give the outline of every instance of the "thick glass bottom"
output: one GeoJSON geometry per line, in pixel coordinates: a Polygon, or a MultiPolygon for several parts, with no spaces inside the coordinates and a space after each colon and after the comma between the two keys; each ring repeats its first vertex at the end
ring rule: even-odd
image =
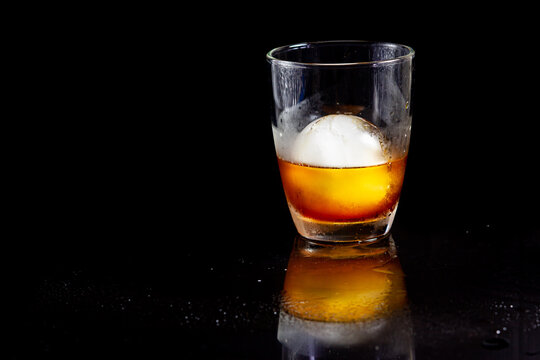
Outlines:
{"type": "Polygon", "coordinates": [[[397,208],[397,203],[393,210],[389,212],[386,216],[373,220],[358,222],[334,222],[320,221],[302,216],[290,204],[289,206],[293,221],[299,234],[306,238],[317,241],[334,242],[372,242],[376,241],[389,233],[394,219],[397,208]]]}

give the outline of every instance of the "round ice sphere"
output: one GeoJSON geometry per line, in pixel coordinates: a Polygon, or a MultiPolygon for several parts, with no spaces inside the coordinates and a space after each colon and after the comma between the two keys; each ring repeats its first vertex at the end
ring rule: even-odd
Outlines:
{"type": "Polygon", "coordinates": [[[312,122],[300,132],[294,142],[291,154],[291,160],[296,163],[322,167],[361,167],[377,165],[387,162],[382,146],[382,134],[374,125],[359,117],[348,115],[336,114],[322,117],[312,122]]]}

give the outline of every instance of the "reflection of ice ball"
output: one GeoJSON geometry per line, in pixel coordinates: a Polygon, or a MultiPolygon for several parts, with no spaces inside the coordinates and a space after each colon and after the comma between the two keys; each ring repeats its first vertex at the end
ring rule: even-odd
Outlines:
{"type": "Polygon", "coordinates": [[[387,328],[388,319],[383,318],[357,322],[322,322],[302,319],[281,311],[278,326],[278,340],[297,352],[305,352],[305,348],[316,343],[325,346],[350,346],[362,344],[371,341],[376,340],[387,328]]]}
{"type": "Polygon", "coordinates": [[[374,125],[357,116],[345,115],[327,115],[312,122],[299,133],[293,145],[291,156],[291,160],[296,163],[324,167],[357,167],[377,165],[386,162],[381,142],[382,134],[374,125]]]}

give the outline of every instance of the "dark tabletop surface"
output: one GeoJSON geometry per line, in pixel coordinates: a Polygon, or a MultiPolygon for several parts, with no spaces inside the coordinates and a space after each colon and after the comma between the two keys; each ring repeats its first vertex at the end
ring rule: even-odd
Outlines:
{"type": "MultiPolygon", "coordinates": [[[[540,235],[538,230],[537,151],[530,105],[537,102],[529,85],[538,72],[517,62],[477,62],[511,40],[514,48],[528,43],[519,31],[508,34],[500,28],[486,41],[482,31],[451,33],[441,24],[436,42],[423,32],[384,31],[374,23],[359,34],[350,26],[341,31],[287,26],[252,42],[243,30],[224,27],[211,38],[175,41],[166,22],[156,22],[151,34],[145,26],[130,34],[128,27],[117,30],[115,37],[93,34],[106,40],[102,44],[78,38],[86,46],[74,47],[69,37],[44,44],[40,56],[49,61],[32,72],[43,100],[34,103],[35,111],[57,121],[24,122],[24,139],[15,152],[22,158],[15,173],[18,187],[13,234],[5,244],[12,307],[6,309],[13,324],[7,338],[10,359],[152,358],[167,359],[305,359],[354,358],[391,359],[540,359],[540,235]],[[399,312],[386,314],[381,323],[359,326],[339,323],[334,327],[288,319],[282,312],[281,298],[298,239],[282,192],[270,127],[271,99],[265,53],[277,45],[332,38],[357,38],[402,42],[416,49],[411,148],[399,207],[391,235],[405,285],[398,294],[407,296],[399,312]],[[458,40],[461,56],[447,49],[458,40]],[[231,38],[245,45],[230,47],[231,38]]],[[[250,29],[261,31],[268,25],[250,20],[250,29]]],[[[362,272],[349,275],[362,280],[362,272]]]]}
{"type": "MultiPolygon", "coordinates": [[[[109,241],[121,240],[122,246],[109,247],[104,241],[90,237],[74,248],[68,259],[61,253],[46,252],[46,259],[32,259],[31,270],[21,265],[27,272],[21,289],[27,297],[24,303],[25,312],[18,320],[15,343],[15,358],[93,358],[97,357],[144,358],[157,356],[161,358],[274,359],[286,358],[287,344],[277,340],[281,296],[296,236],[293,229],[257,237],[254,232],[234,233],[216,245],[207,235],[195,233],[178,237],[179,246],[164,238],[143,237],[139,242],[116,233],[109,241]]],[[[409,230],[397,221],[392,236],[405,277],[407,305],[410,317],[404,326],[412,334],[407,342],[418,359],[533,359],[540,357],[540,289],[538,255],[540,251],[537,232],[529,231],[510,232],[491,222],[441,230],[409,230]]],[[[407,359],[413,357],[378,357],[366,351],[347,357],[347,349],[355,347],[347,343],[345,347],[338,342],[317,350],[298,350],[297,358],[400,358],[407,359]]],[[[389,335],[384,332],[369,340],[370,350],[387,342],[389,335]]]]}

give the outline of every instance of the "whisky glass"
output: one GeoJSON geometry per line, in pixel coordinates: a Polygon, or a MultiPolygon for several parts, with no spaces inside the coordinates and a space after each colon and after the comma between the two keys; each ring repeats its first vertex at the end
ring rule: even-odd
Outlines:
{"type": "Polygon", "coordinates": [[[389,233],[397,208],[404,177],[411,131],[411,90],[414,50],[408,46],[390,43],[359,41],[322,41],[283,46],[272,50],[266,54],[271,70],[274,111],[272,115],[272,131],[284,191],[293,221],[300,235],[313,240],[347,242],[375,241],[389,233]]]}

